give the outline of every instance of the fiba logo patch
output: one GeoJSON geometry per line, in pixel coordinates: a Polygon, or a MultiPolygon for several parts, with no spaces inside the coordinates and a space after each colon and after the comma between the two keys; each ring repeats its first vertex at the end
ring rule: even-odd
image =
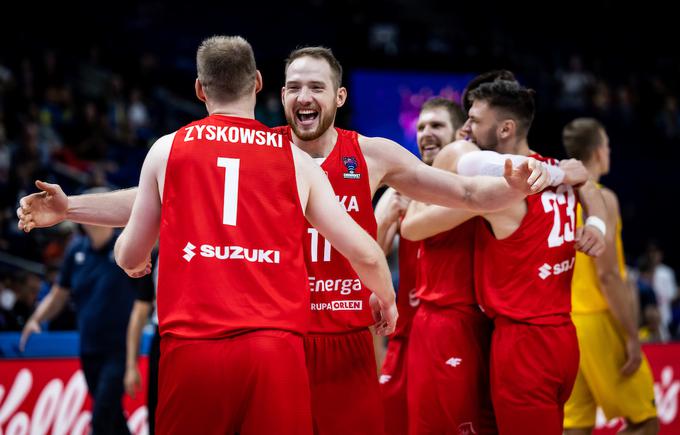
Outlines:
{"type": "Polygon", "coordinates": [[[361,174],[355,173],[358,166],[358,162],[355,156],[343,156],[342,159],[343,163],[347,170],[348,171],[343,174],[343,178],[348,179],[359,179],[361,174]]]}

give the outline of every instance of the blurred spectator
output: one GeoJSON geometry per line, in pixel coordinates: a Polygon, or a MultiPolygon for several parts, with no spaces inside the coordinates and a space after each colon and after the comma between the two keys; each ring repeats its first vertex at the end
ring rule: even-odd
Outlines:
{"type": "Polygon", "coordinates": [[[669,327],[671,338],[674,340],[680,340],[680,297],[676,297],[671,304],[671,321],[669,327]]]}
{"type": "Polygon", "coordinates": [[[664,336],[669,332],[669,326],[672,319],[671,304],[678,296],[678,288],[676,278],[673,269],[663,263],[663,252],[658,243],[654,241],[650,241],[647,246],[646,255],[652,269],[653,277],[653,286],[661,318],[662,331],[664,336]]]}
{"type": "Polygon", "coordinates": [[[587,108],[590,94],[595,84],[595,80],[592,74],[584,69],[581,57],[577,55],[572,55],[569,61],[569,68],[565,71],[559,70],[557,73],[557,78],[561,86],[561,94],[558,101],[559,106],[562,110],[582,112],[587,108]]]}
{"type": "Polygon", "coordinates": [[[657,115],[656,118],[656,126],[660,131],[661,135],[668,141],[671,141],[680,139],[680,111],[678,108],[678,102],[675,96],[670,95],[665,97],[663,107],[657,115]]]}
{"type": "Polygon", "coordinates": [[[24,326],[34,311],[38,294],[40,290],[41,278],[37,274],[25,271],[19,271],[15,274],[14,281],[14,288],[16,299],[13,306],[10,311],[12,321],[11,330],[20,331],[24,326]]]}
{"type": "Polygon", "coordinates": [[[638,261],[638,270],[637,283],[639,299],[640,315],[640,339],[644,342],[650,342],[667,341],[667,336],[663,337],[661,325],[661,316],[658,309],[656,296],[653,285],[653,267],[648,256],[644,255],[638,261]]]}
{"type": "Polygon", "coordinates": [[[0,277],[0,308],[5,312],[9,313],[14,306],[16,299],[16,295],[15,291],[11,287],[12,283],[10,283],[9,274],[5,273],[0,277]]]}
{"type": "Polygon", "coordinates": [[[133,133],[135,138],[144,139],[148,140],[151,136],[149,129],[150,123],[150,117],[148,109],[143,100],[141,91],[138,89],[132,89],[130,96],[130,102],[127,114],[128,118],[129,126],[133,133]]]}

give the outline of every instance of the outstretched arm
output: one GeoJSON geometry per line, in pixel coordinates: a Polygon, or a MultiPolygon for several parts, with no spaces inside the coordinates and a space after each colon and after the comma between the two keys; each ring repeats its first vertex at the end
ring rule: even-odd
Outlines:
{"type": "Polygon", "coordinates": [[[478,214],[478,213],[460,209],[455,209],[434,205],[429,205],[418,202],[412,202],[409,207],[405,216],[401,224],[401,234],[405,239],[413,241],[423,240],[456,227],[478,214]]]}
{"type": "Polygon", "coordinates": [[[380,335],[388,335],[393,332],[398,316],[395,301],[395,295],[388,266],[381,248],[345,211],[338,201],[327,178],[319,166],[307,154],[292,146],[302,207],[309,222],[344,256],[348,259],[361,280],[373,293],[371,297],[371,306],[377,322],[375,331],[380,335]]]}
{"type": "MultiPolygon", "coordinates": [[[[459,158],[455,172],[461,175],[472,176],[480,175],[503,176],[503,170],[505,162],[509,158],[515,167],[531,158],[523,155],[500,154],[493,151],[481,150],[467,152],[459,158]]],[[[582,184],[588,180],[589,175],[584,165],[579,161],[575,159],[567,159],[559,162],[559,166],[552,165],[545,162],[540,163],[547,173],[547,184],[543,187],[565,184],[573,186],[582,184]]]]}
{"type": "Polygon", "coordinates": [[[378,175],[382,175],[382,181],[411,198],[423,202],[484,212],[501,210],[522,199],[527,195],[538,192],[545,184],[546,172],[536,160],[530,159],[515,168],[509,160],[504,164],[504,178],[480,177],[462,177],[424,164],[400,145],[383,138],[360,138],[363,140],[362,149],[378,171],[378,175]]]}
{"type": "Polygon", "coordinates": [[[637,328],[638,320],[634,293],[623,279],[617,255],[616,229],[620,216],[618,201],[614,192],[607,189],[601,189],[604,200],[607,207],[607,226],[606,245],[603,253],[595,260],[598,276],[602,290],[613,316],[623,329],[625,334],[626,352],[627,359],[621,368],[621,374],[625,376],[632,375],[640,365],[642,360],[641,351],[637,328]]]}
{"type": "Polygon", "coordinates": [[[59,185],[38,181],[34,184],[42,191],[22,197],[17,212],[19,229],[28,232],[36,228],[50,227],[68,219],[78,223],[116,227],[123,227],[127,223],[136,194],[137,188],[120,190],[112,192],[71,196],[67,197],[59,185]]]}

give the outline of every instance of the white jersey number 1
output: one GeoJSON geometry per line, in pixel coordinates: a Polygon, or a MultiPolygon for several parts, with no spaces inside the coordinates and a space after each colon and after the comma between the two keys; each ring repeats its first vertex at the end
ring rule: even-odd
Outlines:
{"type": "Polygon", "coordinates": [[[225,225],[236,226],[237,214],[239,175],[240,159],[217,157],[217,166],[220,167],[225,168],[225,178],[223,204],[223,224],[225,225]]]}

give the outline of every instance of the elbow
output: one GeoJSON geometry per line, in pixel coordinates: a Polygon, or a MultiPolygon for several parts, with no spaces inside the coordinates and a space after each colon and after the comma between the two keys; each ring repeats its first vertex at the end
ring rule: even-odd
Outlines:
{"type": "Polygon", "coordinates": [[[125,245],[124,240],[121,235],[116,242],[114,249],[114,257],[117,265],[124,270],[131,270],[135,268],[139,263],[135,264],[135,260],[125,245]]]}
{"type": "Polygon", "coordinates": [[[419,241],[423,239],[422,234],[417,230],[416,226],[410,220],[404,219],[401,224],[400,229],[400,237],[410,241],[419,241]]]}
{"type": "Polygon", "coordinates": [[[117,254],[115,257],[116,262],[120,268],[121,267],[124,270],[130,270],[134,269],[136,265],[129,256],[128,256],[121,254],[117,254]]]}
{"type": "Polygon", "coordinates": [[[374,270],[378,268],[385,257],[381,248],[376,245],[376,249],[371,249],[367,252],[363,252],[355,258],[355,262],[359,263],[363,268],[370,270],[374,270]]]}

